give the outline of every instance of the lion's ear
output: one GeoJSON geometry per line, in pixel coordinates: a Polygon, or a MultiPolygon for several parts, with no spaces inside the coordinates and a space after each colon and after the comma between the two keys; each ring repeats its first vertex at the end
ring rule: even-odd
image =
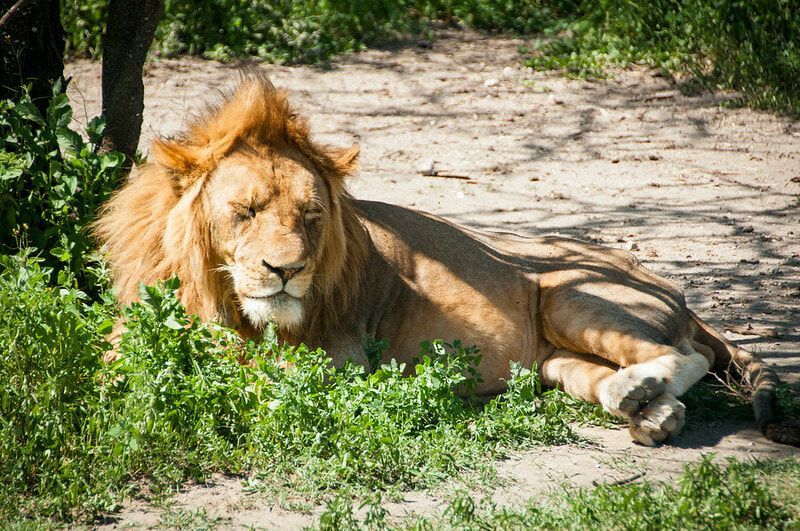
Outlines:
{"type": "Polygon", "coordinates": [[[343,177],[354,173],[358,167],[358,160],[360,152],[360,144],[354,143],[350,148],[330,148],[328,154],[333,164],[335,173],[339,176],[343,177]]]}
{"type": "Polygon", "coordinates": [[[151,155],[157,164],[165,168],[172,174],[175,186],[178,191],[183,191],[196,181],[201,171],[201,162],[202,158],[196,147],[186,145],[173,140],[157,139],[152,143],[151,155]]]}

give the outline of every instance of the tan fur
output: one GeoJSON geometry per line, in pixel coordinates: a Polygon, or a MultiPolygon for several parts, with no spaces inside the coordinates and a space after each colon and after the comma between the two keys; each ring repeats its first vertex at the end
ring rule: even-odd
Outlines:
{"type": "Polygon", "coordinates": [[[108,202],[94,230],[107,250],[120,303],[135,300],[138,285],[177,275],[182,279],[180,297],[189,310],[208,320],[219,319],[246,336],[257,337],[268,318],[276,322],[284,340],[326,348],[337,365],[349,358],[365,364],[364,343],[369,337],[388,340],[386,358],[410,363],[424,339],[458,339],[481,348],[482,395],[503,391],[512,361],[541,368],[543,380],[628,418],[633,439],[651,445],[679,433],[685,408],[676,398],[712,368],[740,364],[756,392],[757,417],[763,426],[774,423],[771,394],[775,376],[753,355],[735,347],[690,312],[679,289],[640,265],[630,253],[563,238],[524,238],[513,234],[470,231],[428,214],[381,203],[354,200],[345,192],[344,177],[355,170],[358,148],[335,149],[312,142],[306,122],[291,111],[286,96],[263,78],[250,77],[218,107],[209,110],[176,139],[155,141],[151,160],[108,202]]]}

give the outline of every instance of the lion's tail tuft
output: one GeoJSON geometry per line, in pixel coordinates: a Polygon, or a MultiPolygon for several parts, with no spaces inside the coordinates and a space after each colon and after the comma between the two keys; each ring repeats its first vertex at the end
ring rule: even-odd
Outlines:
{"type": "Polygon", "coordinates": [[[800,447],[800,422],[792,419],[785,419],[782,421],[774,422],[762,425],[761,430],[766,438],[779,443],[800,447]]]}
{"type": "Polygon", "coordinates": [[[762,360],[753,354],[733,344],[712,327],[703,321],[694,313],[690,312],[693,321],[694,339],[712,350],[715,358],[712,370],[727,377],[739,379],[744,386],[752,391],[752,402],[756,420],[762,433],[768,440],[800,447],[800,424],[798,420],[781,418],[776,402],[775,389],[780,381],[775,371],[762,360]]]}

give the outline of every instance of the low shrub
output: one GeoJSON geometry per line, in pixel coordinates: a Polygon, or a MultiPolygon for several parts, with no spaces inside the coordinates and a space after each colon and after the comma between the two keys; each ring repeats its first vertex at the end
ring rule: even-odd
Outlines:
{"type": "Polygon", "coordinates": [[[27,94],[18,101],[0,101],[0,253],[12,254],[21,249],[37,248],[48,266],[64,272],[70,272],[79,284],[96,295],[105,279],[102,265],[94,254],[94,246],[87,228],[94,219],[100,205],[109,198],[120,177],[121,154],[113,152],[100,154],[99,147],[104,125],[101,119],[91,120],[86,128],[87,140],[71,128],[72,112],[67,96],[60,92],[60,86],[56,85],[46,116],[42,116],[27,94]]]}
{"type": "MultiPolygon", "coordinates": [[[[800,11],[795,0],[650,0],[639,2],[623,0],[406,0],[400,2],[339,0],[320,2],[283,0],[278,2],[214,0],[198,4],[184,0],[165,0],[165,14],[157,30],[153,49],[158,55],[195,54],[217,59],[256,56],[275,63],[314,62],[384,39],[427,32],[433,21],[453,22],[482,30],[531,34],[541,33],[542,38],[526,64],[539,69],[562,69],[572,76],[605,76],[608,66],[644,63],[674,71],[688,72],[708,88],[731,88],[742,92],[742,103],[800,116],[800,11]]],[[[68,53],[99,57],[107,0],[64,0],[62,12],[68,39],[68,53]]]]}

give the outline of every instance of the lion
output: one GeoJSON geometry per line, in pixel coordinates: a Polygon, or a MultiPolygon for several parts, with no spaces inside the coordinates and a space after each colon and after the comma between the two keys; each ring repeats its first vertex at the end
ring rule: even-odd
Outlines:
{"type": "Polygon", "coordinates": [[[680,433],[686,410],[678,398],[710,371],[740,376],[751,387],[755,416],[764,434],[772,440],[799,445],[798,428],[778,418],[773,405],[777,374],[756,356],[734,345],[687,308],[682,290],[641,265],[629,252],[551,235],[533,239],[510,233],[470,230],[433,215],[385,203],[355,199],[346,191],[345,178],[356,171],[360,147],[336,148],[312,141],[307,121],[290,107],[287,94],[261,75],[249,74],[223,101],[200,116],[180,136],[155,140],[150,159],[104,206],[93,230],[106,250],[118,299],[124,305],[136,299],[139,286],[177,275],[181,281],[179,297],[188,310],[205,320],[222,322],[247,338],[259,338],[268,322],[274,323],[283,341],[324,348],[337,366],[348,360],[368,366],[364,345],[368,338],[387,340],[385,359],[411,364],[421,342],[433,338],[458,338],[481,349],[479,395],[494,395],[505,390],[512,362],[538,368],[542,381],[627,419],[633,441],[654,446],[680,433]]]}

